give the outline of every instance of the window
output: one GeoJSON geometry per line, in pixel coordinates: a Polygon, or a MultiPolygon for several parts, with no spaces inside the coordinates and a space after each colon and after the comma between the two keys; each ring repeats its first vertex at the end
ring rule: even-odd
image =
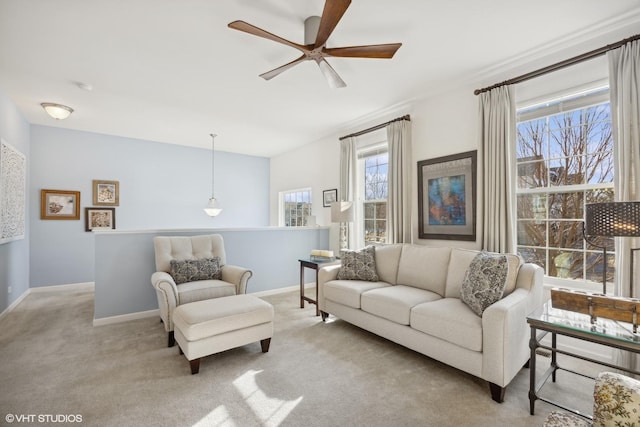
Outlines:
{"type": "Polygon", "coordinates": [[[380,147],[361,151],[358,155],[362,172],[360,182],[362,184],[361,199],[363,202],[363,228],[364,244],[387,243],[387,211],[388,189],[388,151],[385,143],[384,147],[380,147]]]}
{"type": "MultiPolygon", "coordinates": [[[[601,250],[585,242],[582,233],[585,205],[589,203],[613,201],[614,175],[613,143],[608,88],[600,89],[518,110],[516,155],[517,159],[517,237],[518,251],[526,261],[536,263],[544,267],[547,278],[565,285],[587,284],[592,289],[602,281],[603,259],[601,250]]],[[[592,237],[592,241],[613,251],[613,238],[592,237]]],[[[608,257],[608,281],[613,278],[615,253],[608,257]]]]}
{"type": "Polygon", "coordinates": [[[281,207],[280,212],[280,224],[287,227],[298,227],[307,226],[307,220],[312,211],[312,193],[310,188],[306,188],[304,189],[294,190],[282,192],[280,194],[281,207]]]}

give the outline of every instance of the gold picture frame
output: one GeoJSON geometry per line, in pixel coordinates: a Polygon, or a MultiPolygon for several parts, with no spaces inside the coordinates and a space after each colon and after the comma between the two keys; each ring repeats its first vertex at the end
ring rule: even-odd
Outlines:
{"type": "Polygon", "coordinates": [[[80,191],[59,190],[41,189],[41,219],[46,220],[80,220],[80,191]]]}
{"type": "Polygon", "coordinates": [[[93,205],[100,206],[119,206],[119,181],[93,180],[93,205]]]}

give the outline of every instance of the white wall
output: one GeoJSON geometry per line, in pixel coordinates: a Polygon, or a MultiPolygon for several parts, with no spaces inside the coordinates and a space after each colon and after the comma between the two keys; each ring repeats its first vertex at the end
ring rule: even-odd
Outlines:
{"type": "MultiPolygon", "coordinates": [[[[630,28],[619,28],[606,34],[596,35],[591,39],[584,37],[572,48],[555,47],[552,53],[536,59],[534,54],[510,67],[496,65],[492,71],[457,87],[445,90],[441,93],[427,98],[414,100],[392,111],[381,114],[375,114],[369,119],[362,119],[340,133],[271,159],[271,224],[277,224],[277,197],[279,191],[304,186],[312,186],[314,193],[314,211],[318,216],[319,223],[327,224],[330,218],[328,208],[322,211],[321,196],[322,189],[339,187],[339,137],[406,114],[411,114],[413,150],[413,237],[415,243],[434,246],[453,245],[459,247],[479,249],[482,235],[482,195],[480,186],[477,192],[477,242],[426,240],[418,238],[417,175],[416,165],[417,161],[478,149],[478,98],[473,91],[600,47],[636,33],[630,28]]],[[[517,100],[527,100],[554,93],[560,90],[607,78],[607,62],[605,56],[535,79],[515,86],[517,100]]],[[[482,162],[478,157],[478,185],[482,176],[482,162]]]]}

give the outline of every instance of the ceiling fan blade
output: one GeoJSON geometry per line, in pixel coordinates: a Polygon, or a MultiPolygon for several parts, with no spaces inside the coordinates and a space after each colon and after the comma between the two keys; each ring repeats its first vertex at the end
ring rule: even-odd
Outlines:
{"type": "Polygon", "coordinates": [[[331,34],[351,3],[351,0],[326,0],[315,41],[314,47],[319,47],[324,45],[331,34]]]}
{"type": "Polygon", "coordinates": [[[318,65],[321,71],[327,80],[328,83],[331,88],[341,88],[346,87],[346,84],[324,58],[319,59],[321,60],[317,60],[318,65]]]}
{"type": "Polygon", "coordinates": [[[303,45],[298,44],[285,39],[264,30],[246,22],[239,20],[228,23],[228,27],[236,30],[244,32],[267,39],[295,48],[303,52],[308,52],[310,51],[308,47],[303,45]]]}
{"type": "Polygon", "coordinates": [[[360,46],[356,46],[336,48],[324,48],[323,53],[329,56],[338,57],[374,58],[389,59],[393,57],[395,53],[402,45],[402,43],[393,43],[391,44],[370,45],[360,46]]]}
{"type": "Polygon", "coordinates": [[[266,80],[270,80],[283,72],[291,68],[299,63],[309,59],[306,55],[302,55],[302,56],[295,60],[291,62],[272,70],[262,74],[259,76],[266,80]]]}

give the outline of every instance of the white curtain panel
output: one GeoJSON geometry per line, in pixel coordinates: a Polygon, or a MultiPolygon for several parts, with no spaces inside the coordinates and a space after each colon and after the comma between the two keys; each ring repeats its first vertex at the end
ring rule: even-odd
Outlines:
{"type": "MultiPolygon", "coordinates": [[[[356,190],[357,168],[356,137],[349,137],[340,141],[340,185],[338,197],[339,201],[350,201],[354,202],[355,218],[359,218],[359,213],[356,190]]],[[[347,247],[353,249],[357,249],[357,240],[355,234],[356,227],[352,224],[347,224],[347,247]]]]}
{"type": "MultiPolygon", "coordinates": [[[[614,139],[615,179],[615,195],[616,201],[635,201],[640,200],[640,84],[640,41],[634,41],[614,50],[608,51],[610,93],[613,135],[614,139]]],[[[615,238],[616,267],[615,294],[619,296],[629,296],[629,278],[630,248],[638,246],[639,238],[615,238]]],[[[640,358],[636,354],[620,351],[614,351],[614,358],[616,364],[640,371],[640,358]]],[[[634,295],[636,299],[640,294],[637,284],[634,288],[634,295]]]]}
{"type": "MultiPolygon", "coordinates": [[[[615,179],[615,200],[621,202],[640,200],[640,47],[640,41],[635,40],[621,47],[608,52],[610,93],[613,135],[614,141],[615,179]]],[[[615,294],[619,296],[630,296],[629,283],[630,248],[640,246],[640,239],[627,237],[615,238],[616,267],[615,294]]],[[[640,294],[636,281],[634,292],[636,299],[640,294]]]]}
{"type": "Polygon", "coordinates": [[[411,125],[410,120],[397,120],[387,125],[387,137],[389,149],[388,192],[389,203],[387,213],[387,229],[388,243],[412,243],[412,206],[411,202],[412,192],[411,188],[412,174],[412,158],[411,125]]]}
{"type": "Polygon", "coordinates": [[[515,253],[516,249],[515,232],[515,196],[514,191],[515,159],[513,154],[515,146],[516,130],[515,103],[513,90],[512,86],[502,86],[480,94],[479,120],[480,132],[480,157],[482,161],[482,179],[483,209],[482,248],[488,251],[503,253],[515,253]]]}

